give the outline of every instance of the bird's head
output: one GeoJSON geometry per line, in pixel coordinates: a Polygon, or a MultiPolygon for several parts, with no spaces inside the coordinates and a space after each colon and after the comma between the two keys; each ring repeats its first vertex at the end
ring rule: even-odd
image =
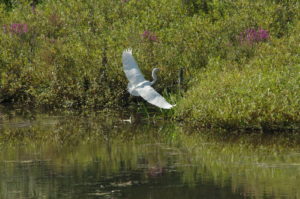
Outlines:
{"type": "Polygon", "coordinates": [[[155,73],[159,71],[161,69],[157,68],[154,68],[152,72],[155,73]]]}

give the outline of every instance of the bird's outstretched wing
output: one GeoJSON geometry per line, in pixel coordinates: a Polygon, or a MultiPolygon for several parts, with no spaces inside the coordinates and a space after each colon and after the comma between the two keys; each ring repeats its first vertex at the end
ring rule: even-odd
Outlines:
{"type": "Polygon", "coordinates": [[[145,81],[145,79],[138,66],[132,54],[132,50],[130,49],[126,49],[128,50],[124,50],[122,56],[123,68],[127,78],[132,85],[136,85],[144,81],[145,81]]]}
{"type": "Polygon", "coordinates": [[[142,97],[147,101],[152,104],[161,108],[166,109],[171,109],[173,106],[166,101],[164,97],[162,97],[159,93],[154,90],[154,88],[149,85],[147,85],[140,87],[136,88],[136,90],[140,95],[142,97]]]}

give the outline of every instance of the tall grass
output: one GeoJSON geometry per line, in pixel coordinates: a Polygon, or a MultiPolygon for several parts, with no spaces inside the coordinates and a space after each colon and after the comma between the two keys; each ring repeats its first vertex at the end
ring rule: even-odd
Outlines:
{"type": "Polygon", "coordinates": [[[176,112],[177,117],[191,122],[194,126],[211,127],[217,127],[233,129],[240,128],[260,129],[265,130],[285,128],[283,129],[298,129],[300,125],[300,59],[298,55],[300,51],[299,42],[299,37],[300,29],[297,28],[291,37],[283,39],[274,39],[269,43],[265,43],[255,47],[255,55],[241,69],[239,65],[232,65],[233,63],[228,61],[212,58],[209,61],[209,66],[204,70],[194,79],[190,90],[186,93],[186,97],[182,99],[176,112]]]}
{"type": "MultiPolygon", "coordinates": [[[[83,107],[98,108],[117,107],[121,108],[128,107],[132,99],[126,91],[127,81],[122,71],[121,54],[124,49],[131,47],[138,62],[147,79],[151,79],[150,74],[152,67],[160,67],[159,82],[154,86],[158,91],[170,93],[171,98],[178,99],[178,107],[177,115],[183,117],[195,104],[186,102],[200,95],[200,90],[204,89],[204,93],[213,92],[214,85],[220,85],[218,77],[222,75],[228,76],[228,90],[232,93],[229,99],[238,101],[239,95],[234,92],[234,85],[241,85],[240,89],[246,92],[248,83],[242,77],[238,83],[235,75],[239,74],[256,81],[256,74],[266,74],[272,83],[275,77],[286,73],[284,60],[289,59],[289,66],[296,67],[299,62],[297,58],[297,44],[287,50],[284,45],[293,44],[299,34],[299,16],[300,6],[298,1],[273,0],[263,1],[230,1],[161,0],[140,1],[138,0],[118,1],[105,0],[101,1],[92,0],[86,1],[71,0],[67,1],[52,0],[28,1],[6,1],[0,2],[0,103],[9,103],[26,105],[56,107],[83,107]],[[183,93],[178,88],[178,70],[185,71],[184,76],[185,81],[179,86],[187,91],[181,101],[179,96],[183,93]],[[260,31],[265,31],[268,35],[264,37],[247,40],[246,37],[260,31]],[[14,26],[27,27],[26,31],[15,30],[14,26]],[[212,77],[204,79],[203,74],[212,77]],[[195,83],[199,78],[202,83],[195,83]],[[269,75],[268,70],[274,71],[269,75]],[[264,60],[261,56],[268,56],[264,60]],[[262,64],[265,69],[261,69],[262,64]]],[[[267,92],[263,89],[252,89],[251,95],[262,96],[261,92],[267,92]]],[[[275,92],[276,99],[282,98],[282,92],[275,92]]],[[[219,104],[211,104],[218,113],[219,104]]],[[[289,94],[295,88],[286,86],[289,94]]],[[[200,104],[204,103],[197,98],[194,102],[200,104]]],[[[300,76],[294,71],[295,80],[300,76]]],[[[286,81],[293,81],[285,75],[286,81]]],[[[201,121],[196,115],[196,121],[201,121]]],[[[298,99],[292,96],[291,100],[298,99]]],[[[246,103],[251,102],[250,98],[246,103]]]]}

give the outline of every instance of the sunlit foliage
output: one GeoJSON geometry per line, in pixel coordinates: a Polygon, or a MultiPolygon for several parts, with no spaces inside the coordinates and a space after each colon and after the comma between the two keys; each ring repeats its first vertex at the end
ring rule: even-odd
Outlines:
{"type": "MultiPolygon", "coordinates": [[[[299,64],[298,53],[299,18],[300,6],[298,0],[271,0],[265,1],[241,0],[237,1],[197,0],[152,0],[148,1],[136,0],[93,0],[85,1],[71,0],[67,1],[51,0],[26,0],[18,1],[8,0],[0,2],[0,102],[26,105],[70,108],[76,107],[103,108],[112,107],[127,108],[132,100],[126,90],[127,81],[122,71],[121,52],[130,46],[148,80],[153,67],[160,67],[159,82],[156,86],[159,92],[170,94],[170,98],[177,99],[178,109],[177,115],[182,118],[190,109],[203,114],[192,114],[194,118],[188,118],[203,124],[203,118],[209,115],[213,118],[207,126],[214,126],[213,121],[219,121],[221,107],[227,106],[226,116],[236,113],[223,102],[214,104],[219,93],[210,98],[208,93],[216,91],[216,87],[223,89],[224,85],[217,77],[227,78],[228,101],[235,101],[236,105],[248,107],[264,99],[265,93],[273,87],[277,77],[283,82],[268,106],[261,105],[264,113],[258,111],[259,105],[250,110],[259,114],[253,118],[259,118],[265,123],[274,122],[299,122],[299,117],[293,114],[299,112],[298,101],[293,99],[299,99],[299,91],[297,85],[299,74],[297,68],[299,64]],[[261,72],[262,79],[269,79],[260,90],[252,88],[261,72]],[[286,95],[292,102],[283,109],[273,99],[282,99],[286,95]],[[241,91],[250,94],[249,100],[239,100],[240,96],[234,91],[239,84],[241,91]],[[210,99],[213,114],[200,104],[207,104],[206,99],[210,99]],[[181,85],[178,86],[178,71],[184,71],[184,81],[180,80],[181,85]],[[291,74],[295,78],[288,78],[286,74],[291,74]],[[196,97],[203,94],[206,98],[196,97]],[[237,73],[241,78],[234,78],[237,73]],[[275,110],[280,110],[280,117],[275,110]],[[209,74],[204,79],[203,74],[209,74]],[[265,118],[275,118],[270,121],[265,118]]],[[[238,120],[248,124],[243,118],[252,119],[244,111],[238,111],[239,120],[221,119],[226,123],[221,126],[236,126],[226,122],[238,124],[238,120]]],[[[259,123],[250,123],[255,126],[263,126],[259,123]]]]}

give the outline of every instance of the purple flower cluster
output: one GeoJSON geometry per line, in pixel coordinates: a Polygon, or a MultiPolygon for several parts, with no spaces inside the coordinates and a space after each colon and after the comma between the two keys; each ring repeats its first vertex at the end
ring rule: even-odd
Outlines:
{"type": "Polygon", "coordinates": [[[18,34],[24,34],[28,32],[28,25],[26,24],[22,24],[17,23],[9,25],[5,25],[4,24],[3,29],[5,33],[18,34]]]}
{"type": "Polygon", "coordinates": [[[153,33],[149,32],[151,31],[146,30],[142,35],[143,39],[154,42],[158,42],[158,40],[157,36],[153,33]]]}
{"type": "Polygon", "coordinates": [[[251,28],[249,30],[248,28],[245,32],[241,33],[240,38],[241,42],[243,43],[245,42],[251,44],[266,41],[269,39],[269,35],[268,31],[261,28],[257,29],[251,28]]]}

